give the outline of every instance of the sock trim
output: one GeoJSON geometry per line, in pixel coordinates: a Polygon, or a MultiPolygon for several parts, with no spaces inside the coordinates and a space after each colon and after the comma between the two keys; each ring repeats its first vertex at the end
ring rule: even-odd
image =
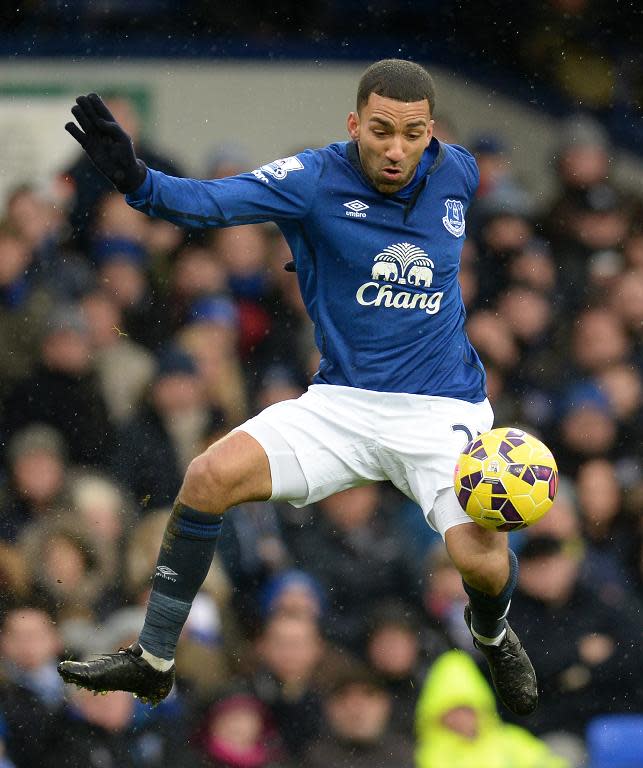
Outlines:
{"type": "Polygon", "coordinates": [[[476,640],[480,643],[484,645],[493,646],[499,646],[504,638],[508,629],[505,626],[499,635],[493,638],[489,638],[479,634],[471,626],[471,633],[476,640]]]}
{"type": "Polygon", "coordinates": [[[162,672],[169,671],[174,664],[174,659],[168,660],[154,655],[148,651],[139,643],[141,650],[141,657],[152,667],[156,670],[162,672]]]}

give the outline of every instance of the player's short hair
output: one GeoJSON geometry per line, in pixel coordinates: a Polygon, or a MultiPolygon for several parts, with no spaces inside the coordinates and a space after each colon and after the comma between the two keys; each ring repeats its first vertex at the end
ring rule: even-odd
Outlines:
{"type": "Polygon", "coordinates": [[[433,114],[435,105],[435,88],[433,80],[429,73],[420,65],[410,61],[399,59],[383,59],[372,64],[363,74],[359,82],[357,93],[357,112],[367,103],[371,93],[404,102],[416,102],[427,98],[431,114],[433,114]]]}

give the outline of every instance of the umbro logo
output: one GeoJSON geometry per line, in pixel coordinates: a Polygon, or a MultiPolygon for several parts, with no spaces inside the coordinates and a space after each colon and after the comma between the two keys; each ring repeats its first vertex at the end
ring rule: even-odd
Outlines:
{"type": "Polygon", "coordinates": [[[162,578],[175,582],[177,580],[174,577],[178,576],[177,572],[167,566],[162,565],[156,567],[157,574],[162,578]]]}
{"type": "Polygon", "coordinates": [[[346,215],[350,217],[361,218],[366,218],[366,214],[365,211],[370,207],[364,203],[359,200],[354,200],[343,204],[346,209],[347,207],[346,215]]]}

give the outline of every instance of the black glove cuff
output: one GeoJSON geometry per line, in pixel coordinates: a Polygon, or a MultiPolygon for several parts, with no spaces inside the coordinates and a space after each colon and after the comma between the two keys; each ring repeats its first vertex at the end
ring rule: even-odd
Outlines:
{"type": "Polygon", "coordinates": [[[135,191],[142,185],[146,178],[147,174],[147,168],[143,160],[137,159],[135,165],[126,171],[119,170],[114,173],[114,177],[111,180],[118,191],[124,194],[129,194],[135,191]]]}

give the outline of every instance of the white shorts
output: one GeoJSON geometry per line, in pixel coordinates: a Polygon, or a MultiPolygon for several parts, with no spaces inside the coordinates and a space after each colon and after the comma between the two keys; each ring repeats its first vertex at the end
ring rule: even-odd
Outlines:
{"type": "Polygon", "coordinates": [[[453,491],[453,475],[458,456],[464,446],[474,435],[492,428],[493,412],[488,400],[476,403],[442,397],[380,392],[333,385],[312,385],[300,398],[276,403],[236,428],[251,435],[262,445],[269,459],[273,485],[271,500],[287,500],[296,507],[310,504],[342,490],[371,482],[388,480],[421,507],[429,524],[443,536],[448,528],[471,520],[461,508],[453,491]],[[303,475],[307,491],[299,484],[301,496],[293,499],[288,480],[288,447],[292,450],[294,474],[303,475]]]}

